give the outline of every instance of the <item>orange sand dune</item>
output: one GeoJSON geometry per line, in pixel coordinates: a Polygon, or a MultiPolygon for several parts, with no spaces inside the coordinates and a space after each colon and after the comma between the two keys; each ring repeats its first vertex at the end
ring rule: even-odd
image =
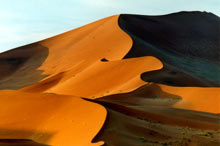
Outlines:
{"type": "Polygon", "coordinates": [[[49,48],[49,55],[45,61],[39,69],[44,70],[44,74],[54,74],[62,72],[67,72],[73,69],[75,71],[71,73],[77,74],[91,65],[98,60],[105,58],[109,60],[117,60],[122,59],[129,50],[132,44],[132,40],[126,33],[122,31],[118,25],[118,16],[112,16],[87,25],[79,28],[51,38],[44,40],[38,43],[40,44],[48,48],[49,48]]]}
{"type": "MultiPolygon", "coordinates": [[[[0,89],[18,89],[37,82],[43,79],[47,76],[47,78],[63,72],[68,73],[71,69],[71,76],[79,73],[90,66],[94,63],[103,58],[110,60],[121,60],[131,47],[132,43],[131,38],[124,32],[120,28],[118,25],[118,19],[119,15],[103,19],[79,28],[59,35],[39,42],[18,48],[0,54],[0,59],[3,60],[0,64],[1,69],[0,74],[4,76],[0,78],[0,89]]],[[[62,78],[61,82],[66,80],[70,78],[70,75],[62,78]]]]}
{"type": "Polygon", "coordinates": [[[106,110],[101,106],[97,104],[89,102],[73,96],[64,96],[52,94],[25,93],[17,91],[7,91],[0,91],[0,139],[31,139],[40,143],[56,146],[71,146],[75,145],[80,146],[97,146],[103,143],[101,142],[92,144],[91,142],[93,138],[101,128],[105,120],[106,114],[106,110]]]}
{"type": "Polygon", "coordinates": [[[166,92],[179,96],[183,99],[182,100],[174,105],[174,107],[187,109],[201,111],[215,113],[220,113],[220,88],[208,88],[190,87],[173,87],[164,85],[160,85],[161,89],[166,92]]]}
{"type": "MultiPolygon", "coordinates": [[[[130,98],[133,96],[144,96],[152,98],[154,97],[165,98],[180,99],[177,103],[173,105],[173,107],[193,110],[206,112],[215,113],[220,113],[220,88],[215,88],[195,87],[175,87],[159,84],[151,83],[137,91],[133,93],[132,91],[132,95],[130,98]]],[[[140,101],[136,101],[134,102],[138,102],[140,101]]]]}
{"type": "Polygon", "coordinates": [[[127,92],[135,89],[140,86],[146,83],[141,81],[139,77],[141,73],[162,68],[162,64],[156,59],[152,57],[144,57],[120,61],[130,49],[132,42],[131,38],[119,28],[117,20],[118,20],[118,16],[113,16],[74,30],[40,42],[38,43],[48,48],[49,48],[49,54],[44,63],[40,66],[39,70],[44,70],[44,74],[49,76],[40,82],[29,87],[25,87],[22,91],[35,92],[50,92],[59,94],[72,95],[87,97],[100,97],[104,95],[122,92],[127,92]],[[110,60],[109,62],[99,62],[103,58],[110,60]],[[119,60],[117,61],[110,61],[112,60],[119,60]]]}
{"type": "Polygon", "coordinates": [[[49,39],[3,53],[1,57],[8,61],[0,66],[6,70],[16,66],[14,73],[9,74],[3,72],[4,77],[1,81],[1,88],[15,89],[24,88],[19,91],[0,91],[1,111],[0,116],[2,120],[0,124],[0,139],[30,139],[40,143],[57,146],[79,145],[99,145],[102,143],[91,144],[91,141],[101,127],[105,120],[106,112],[101,106],[83,100],[78,97],[52,94],[41,94],[41,92],[51,92],[61,94],[67,94],[92,97],[93,96],[102,96],[108,90],[113,93],[132,90],[139,86],[146,84],[140,78],[140,74],[145,71],[159,69],[163,66],[160,61],[153,57],[144,57],[120,61],[129,50],[131,46],[132,42],[129,36],[121,30],[117,24],[118,16],[113,16],[49,39]],[[106,58],[110,62],[101,62],[101,58],[106,58]],[[34,52],[45,52],[44,58],[41,53],[34,52]],[[102,73],[102,77],[97,75],[102,73]],[[106,86],[102,85],[106,82],[106,86]],[[115,80],[118,78],[122,80],[115,80]],[[26,85],[33,84],[30,86],[26,85]]]}
{"type": "MultiPolygon", "coordinates": [[[[68,32],[28,45],[17,48],[0,54],[0,110],[0,139],[29,139],[42,144],[57,146],[79,146],[102,145],[104,142],[92,143],[91,142],[103,125],[106,117],[106,110],[103,106],[87,101],[86,100],[90,100],[105,105],[109,113],[107,120],[107,125],[111,125],[108,131],[114,131],[111,128],[122,129],[123,135],[127,142],[122,145],[130,145],[125,136],[132,138],[137,137],[135,134],[140,136],[152,127],[142,129],[144,124],[150,124],[154,120],[165,125],[158,125],[162,129],[153,128],[154,132],[163,140],[168,140],[164,129],[175,129],[175,133],[171,131],[170,137],[175,136],[179,131],[175,126],[190,126],[194,128],[208,127],[213,130],[218,130],[217,115],[210,113],[220,113],[219,104],[220,99],[219,88],[179,87],[172,87],[164,85],[149,83],[142,81],[140,77],[142,73],[158,70],[162,68],[164,63],[154,57],[141,54],[142,57],[123,59],[128,53],[132,56],[132,49],[133,42],[130,36],[121,29],[118,24],[119,15],[103,19],[68,32]],[[130,92],[142,86],[147,87],[141,92],[138,91],[130,92]],[[126,93],[121,97],[112,95],[112,94],[126,93]],[[130,132],[127,127],[133,128],[135,132],[130,132]],[[120,122],[124,122],[123,126],[119,126],[120,122]],[[188,118],[195,116],[192,120],[188,120],[188,118]],[[101,97],[109,95],[107,99],[101,97]],[[85,100],[79,97],[88,98],[85,100]],[[5,89],[14,89],[15,91],[5,89]],[[210,121],[209,116],[213,118],[210,121]],[[146,121],[147,118],[152,121],[146,121]],[[113,122],[111,118],[115,119],[113,122]]],[[[166,76],[175,76],[177,72],[169,72],[168,69],[167,73],[162,72],[155,77],[166,76]]],[[[109,142],[112,137],[108,133],[102,138],[109,142]]],[[[218,132],[214,132],[214,141],[218,132]]],[[[217,145],[218,141],[212,142],[217,145]]],[[[137,48],[143,49],[141,45],[137,48]]],[[[178,79],[185,76],[178,76],[178,79]]],[[[150,53],[145,50],[145,53],[150,53]]],[[[116,134],[116,137],[121,136],[116,134]]]]}
{"type": "Polygon", "coordinates": [[[53,85],[55,86],[46,91],[47,92],[58,93],[56,94],[74,95],[84,97],[90,97],[94,98],[101,97],[105,95],[113,94],[123,92],[128,92],[137,88],[147,83],[140,80],[140,74],[146,71],[150,71],[162,68],[162,65],[160,61],[153,57],[139,57],[141,58],[127,59],[123,60],[106,62],[102,62],[98,61],[80,73],[76,75],[72,74],[73,70],[63,75],[58,75],[54,77],[49,78],[41,83],[22,89],[22,91],[37,92],[39,91],[39,87],[43,92],[43,88],[48,89],[46,85],[56,82],[60,76],[70,77],[64,81],[53,85]]]}

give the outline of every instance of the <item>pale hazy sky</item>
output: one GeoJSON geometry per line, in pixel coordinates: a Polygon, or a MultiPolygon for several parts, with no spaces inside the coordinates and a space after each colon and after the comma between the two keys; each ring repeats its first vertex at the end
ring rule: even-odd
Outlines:
{"type": "Polygon", "coordinates": [[[157,15],[170,13],[180,11],[191,11],[196,10],[212,12],[220,17],[220,0],[0,0],[0,52],[37,41],[75,28],[86,24],[102,18],[116,14],[127,13],[138,14],[153,15],[157,15]]]}

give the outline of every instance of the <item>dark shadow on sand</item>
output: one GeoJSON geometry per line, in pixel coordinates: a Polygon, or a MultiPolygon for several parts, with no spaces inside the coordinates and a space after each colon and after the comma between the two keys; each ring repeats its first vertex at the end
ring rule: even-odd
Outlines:
{"type": "Polygon", "coordinates": [[[1,53],[0,54],[0,89],[13,89],[13,90],[22,88],[28,85],[30,85],[37,82],[45,77],[46,77],[46,75],[42,75],[43,70],[38,70],[38,69],[48,56],[49,52],[49,49],[37,43],[33,43],[28,45],[17,48],[1,53]]]}
{"type": "Polygon", "coordinates": [[[196,12],[182,12],[159,16],[132,15],[126,14],[120,15],[118,23],[122,30],[124,30],[133,40],[133,45],[131,49],[124,58],[130,58],[146,56],[153,56],[161,60],[164,66],[162,70],[151,72],[143,73],[141,77],[145,81],[177,86],[193,86],[216,87],[220,87],[220,34],[220,18],[212,13],[200,12],[194,11],[196,12]]]}

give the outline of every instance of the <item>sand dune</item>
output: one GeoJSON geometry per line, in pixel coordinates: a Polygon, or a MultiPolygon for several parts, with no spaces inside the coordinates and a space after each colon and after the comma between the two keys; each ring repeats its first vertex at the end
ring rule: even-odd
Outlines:
{"type": "Polygon", "coordinates": [[[46,83],[46,85],[59,79],[60,76],[70,77],[68,79],[60,82],[53,87],[49,89],[46,87],[44,92],[49,92],[66,95],[74,95],[82,97],[93,98],[101,97],[105,95],[131,91],[132,90],[145,84],[147,84],[140,79],[140,74],[146,71],[150,71],[162,68],[162,65],[160,61],[153,57],[143,57],[139,58],[114,61],[106,62],[102,62],[98,61],[80,73],[72,76],[72,72],[61,75],[57,75],[55,77],[49,78],[43,82],[26,88],[22,89],[22,91],[28,91],[33,92],[34,90],[39,91],[39,88],[44,88],[46,83]]]}
{"type": "Polygon", "coordinates": [[[189,109],[194,110],[207,112],[214,113],[220,113],[220,89],[218,88],[208,88],[190,87],[171,87],[163,85],[160,85],[161,90],[162,90],[165,92],[179,96],[182,100],[174,105],[174,107],[189,109]]]}
{"type": "Polygon", "coordinates": [[[44,91],[58,84],[63,85],[66,81],[71,80],[73,76],[94,65],[103,58],[110,60],[120,60],[128,52],[132,42],[129,36],[121,30],[117,24],[118,16],[114,16],[93,23],[69,32],[29,45],[8,51],[1,54],[1,68],[0,73],[2,76],[0,83],[1,89],[23,89],[19,91],[0,91],[1,97],[1,122],[0,139],[31,139],[40,143],[59,146],[88,145],[99,145],[102,143],[91,144],[92,139],[100,129],[105,120],[106,112],[102,106],[83,100],[79,97],[71,96],[67,97],[62,95],[48,94],[40,94],[44,91]],[[24,93],[28,91],[30,93],[24,93]]]}
{"type": "MultiPolygon", "coordinates": [[[[107,145],[126,145],[131,146],[143,144],[150,145],[206,145],[217,146],[220,144],[219,137],[219,120],[220,118],[218,114],[173,108],[177,104],[187,97],[186,92],[193,97],[197,94],[201,93],[192,103],[195,109],[197,109],[207,105],[205,101],[197,103],[203,93],[206,97],[208,92],[214,94],[216,89],[208,89],[200,90],[200,88],[193,90],[184,88],[180,87],[170,87],[165,85],[149,84],[129,93],[110,95],[94,100],[98,103],[106,107],[107,108],[108,116],[104,126],[94,140],[95,141],[100,140],[104,140],[107,145]]],[[[211,112],[215,112],[219,113],[219,106],[218,104],[211,103],[213,107],[207,107],[206,110],[211,112]],[[218,109],[218,111],[211,111],[214,109],[218,109]]],[[[214,98],[220,99],[215,96],[214,98]]]]}
{"type": "MultiPolygon", "coordinates": [[[[1,59],[1,67],[6,69],[2,69],[0,73],[6,76],[1,80],[1,89],[16,89],[21,88],[34,83],[41,80],[47,76],[47,78],[63,72],[71,72],[70,76],[75,75],[79,73],[102,58],[105,58],[109,60],[118,60],[122,59],[129,50],[132,44],[132,40],[126,33],[122,31],[118,25],[118,16],[113,16],[93,23],[48,39],[39,42],[2,53],[0,57],[1,59]],[[12,75],[8,74],[8,70],[13,73],[12,75]],[[14,85],[14,83],[19,83],[19,85],[14,85]],[[17,70],[11,70],[11,68],[15,69],[17,70]]],[[[65,80],[70,78],[68,76],[62,79],[65,80]]]]}
{"type": "Polygon", "coordinates": [[[220,78],[219,74],[220,70],[219,64],[220,60],[220,53],[219,49],[220,43],[220,39],[219,35],[220,31],[219,26],[220,22],[220,18],[212,13],[198,12],[182,12],[160,16],[121,15],[119,19],[119,26],[132,37],[134,44],[128,54],[123,58],[128,58],[144,56],[155,56],[163,62],[164,66],[163,70],[152,72],[147,72],[141,75],[143,80],[175,86],[209,86],[213,87],[220,86],[220,78]]]}
{"type": "Polygon", "coordinates": [[[215,30],[220,18],[210,13],[190,12],[182,12],[163,16],[118,15],[109,17],[47,39],[11,50],[0,54],[0,145],[13,145],[19,144],[65,146],[98,146],[104,144],[114,146],[131,146],[143,144],[154,145],[206,145],[215,146],[219,145],[219,124],[220,102],[219,77],[219,61],[218,34],[215,30]]]}
{"type": "Polygon", "coordinates": [[[102,143],[92,144],[91,141],[96,134],[100,129],[105,121],[106,111],[103,107],[97,104],[89,102],[77,97],[51,94],[27,93],[22,92],[18,91],[11,91],[8,90],[0,92],[1,101],[0,120],[0,139],[31,139],[37,142],[50,145],[58,145],[56,146],[64,145],[68,146],[77,145],[82,146],[86,145],[91,146],[99,145],[102,143]]]}

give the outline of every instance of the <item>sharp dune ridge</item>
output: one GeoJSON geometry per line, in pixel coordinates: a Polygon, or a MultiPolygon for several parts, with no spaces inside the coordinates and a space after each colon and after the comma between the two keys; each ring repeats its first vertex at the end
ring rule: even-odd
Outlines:
{"type": "Polygon", "coordinates": [[[205,145],[216,146],[220,144],[219,138],[220,104],[219,75],[220,66],[219,61],[220,34],[218,25],[220,21],[219,17],[211,13],[199,12],[181,12],[160,16],[130,15],[126,14],[111,16],[53,37],[41,41],[4,52],[0,54],[0,146],[26,145],[79,146],[98,146],[102,145],[111,146],[162,145],[205,145]]]}

